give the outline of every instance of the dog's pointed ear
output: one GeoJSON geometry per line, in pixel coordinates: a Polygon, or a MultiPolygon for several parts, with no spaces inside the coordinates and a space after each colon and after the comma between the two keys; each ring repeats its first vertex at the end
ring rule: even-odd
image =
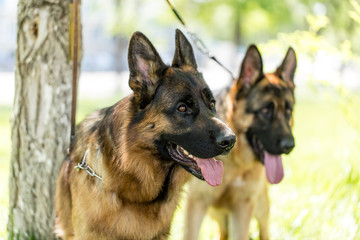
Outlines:
{"type": "Polygon", "coordinates": [[[262,75],[263,77],[263,65],[261,55],[259,51],[255,45],[250,45],[247,50],[246,54],[242,63],[240,73],[238,80],[239,89],[243,86],[250,86],[254,84],[262,75]]]}
{"type": "Polygon", "coordinates": [[[175,49],[175,54],[172,63],[171,67],[180,67],[184,65],[187,65],[191,67],[195,70],[197,69],[197,66],[192,46],[191,45],[183,33],[178,29],[176,30],[175,41],[176,48],[175,49]]]}
{"type": "Polygon", "coordinates": [[[163,62],[161,58],[154,47],[144,34],[140,32],[135,32],[132,36],[130,40],[128,54],[128,62],[130,74],[129,85],[132,90],[133,90],[136,102],[143,108],[150,102],[157,86],[162,73],[166,66],[163,62]]]}
{"type": "Polygon", "coordinates": [[[297,64],[296,54],[293,48],[291,47],[290,46],[281,65],[277,68],[276,73],[279,77],[285,81],[288,85],[289,86],[294,89],[295,87],[294,80],[294,76],[297,64]]]}

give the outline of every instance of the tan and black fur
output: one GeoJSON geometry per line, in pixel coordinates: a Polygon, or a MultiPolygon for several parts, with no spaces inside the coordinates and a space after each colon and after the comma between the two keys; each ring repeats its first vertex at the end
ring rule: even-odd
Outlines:
{"type": "Polygon", "coordinates": [[[296,57],[293,48],[289,49],[282,63],[274,73],[264,74],[261,56],[256,46],[252,45],[248,49],[242,64],[239,77],[227,88],[222,91],[217,97],[218,116],[232,128],[237,137],[236,145],[229,155],[220,158],[224,164],[224,176],[222,185],[212,189],[200,182],[190,181],[189,187],[185,223],[185,240],[197,239],[203,217],[209,209],[210,214],[219,223],[221,239],[227,239],[231,236],[231,240],[249,240],[249,224],[253,215],[258,219],[260,231],[260,239],[264,240],[269,239],[268,227],[269,213],[269,202],[267,190],[267,180],[264,168],[264,162],[262,154],[259,148],[264,149],[273,154],[288,154],[294,148],[294,139],[291,132],[292,118],[292,111],[294,104],[294,84],[293,79],[296,66],[296,57]]]}
{"type": "Polygon", "coordinates": [[[195,164],[188,159],[173,159],[170,154],[178,145],[197,157],[208,158],[229,152],[235,141],[235,135],[224,123],[215,117],[215,108],[213,96],[197,69],[192,47],[181,32],[176,30],[176,52],[171,66],[165,65],[151,43],[142,33],[136,32],[130,40],[128,58],[130,74],[129,84],[134,93],[124,98],[114,105],[90,114],[78,127],[70,155],[63,165],[58,178],[56,193],[56,234],[63,239],[89,240],[94,239],[166,239],[169,233],[170,225],[183,185],[191,176],[186,170],[201,178],[201,173],[195,164]],[[84,170],[76,171],[75,167],[83,158],[87,150],[86,162],[103,180],[91,176],[84,170]]]}

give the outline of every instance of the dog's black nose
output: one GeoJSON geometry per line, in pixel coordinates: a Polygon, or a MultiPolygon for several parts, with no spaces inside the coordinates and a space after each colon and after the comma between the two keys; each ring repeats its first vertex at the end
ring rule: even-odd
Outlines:
{"type": "Polygon", "coordinates": [[[232,134],[230,135],[224,136],[224,135],[216,137],[216,141],[218,145],[219,146],[225,150],[229,150],[232,149],[236,141],[236,136],[232,134]]]}
{"type": "Polygon", "coordinates": [[[290,138],[285,138],[280,141],[279,145],[282,152],[283,153],[287,154],[290,153],[293,149],[295,145],[294,138],[292,137],[288,137],[290,138]]]}

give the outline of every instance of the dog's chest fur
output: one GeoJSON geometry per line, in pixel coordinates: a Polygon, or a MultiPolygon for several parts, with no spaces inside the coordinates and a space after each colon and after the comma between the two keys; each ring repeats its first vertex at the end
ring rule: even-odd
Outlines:
{"type": "MultiPolygon", "coordinates": [[[[74,225],[85,225],[89,229],[84,229],[84,234],[88,234],[92,231],[97,232],[106,232],[109,234],[104,239],[151,239],[156,237],[165,236],[169,233],[170,223],[179,198],[179,192],[168,192],[166,196],[161,201],[145,202],[142,203],[132,202],[122,198],[127,196],[120,193],[107,190],[101,184],[103,183],[89,182],[89,176],[79,176],[74,173],[72,177],[77,179],[71,187],[72,192],[75,191],[83,196],[81,199],[74,199],[73,204],[73,221],[74,225]],[[86,224],[79,222],[81,219],[86,219],[86,224]]],[[[173,177],[181,177],[183,170],[179,168],[173,170],[173,177]]],[[[170,191],[174,191],[175,187],[178,191],[181,186],[175,186],[179,183],[174,184],[170,179],[169,185],[173,184],[170,191]]],[[[77,235],[85,237],[82,239],[91,239],[91,237],[80,233],[77,235]]],[[[133,189],[133,191],[139,191],[139,189],[133,189]]]]}

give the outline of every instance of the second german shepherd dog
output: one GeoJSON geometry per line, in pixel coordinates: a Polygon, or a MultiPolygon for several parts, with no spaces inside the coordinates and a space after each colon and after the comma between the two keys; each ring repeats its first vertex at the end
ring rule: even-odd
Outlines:
{"type": "Polygon", "coordinates": [[[292,123],[292,112],[294,104],[294,74],[296,67],[296,56],[293,48],[289,49],[282,63],[273,74],[263,74],[263,65],[261,56],[256,46],[252,45],[248,49],[242,64],[239,78],[233,82],[231,86],[220,93],[217,97],[218,114],[233,130],[237,136],[237,142],[233,150],[228,156],[220,157],[224,164],[224,177],[222,185],[217,188],[211,189],[201,183],[191,182],[189,188],[186,216],[185,240],[197,239],[202,220],[208,208],[212,207],[210,213],[219,223],[221,240],[229,237],[228,226],[230,221],[232,240],[249,240],[249,225],[253,213],[259,222],[260,232],[260,238],[264,240],[269,239],[268,229],[269,205],[266,179],[271,183],[278,183],[282,180],[284,173],[280,154],[289,154],[295,145],[291,129],[292,123]]]}
{"type": "Polygon", "coordinates": [[[192,48],[183,34],[177,29],[175,55],[171,66],[165,65],[150,41],[141,32],[136,32],[132,37],[129,44],[128,59],[130,74],[129,84],[133,93],[112,106],[98,111],[90,115],[79,125],[69,158],[63,165],[58,179],[56,193],[56,231],[58,236],[64,239],[88,240],[115,239],[139,240],[144,239],[166,239],[169,233],[171,221],[179,199],[182,187],[191,176],[187,171],[212,185],[219,185],[222,180],[222,162],[214,160],[215,156],[229,152],[234,145],[236,137],[230,128],[215,116],[215,100],[202,76],[198,71],[192,48]]]}

